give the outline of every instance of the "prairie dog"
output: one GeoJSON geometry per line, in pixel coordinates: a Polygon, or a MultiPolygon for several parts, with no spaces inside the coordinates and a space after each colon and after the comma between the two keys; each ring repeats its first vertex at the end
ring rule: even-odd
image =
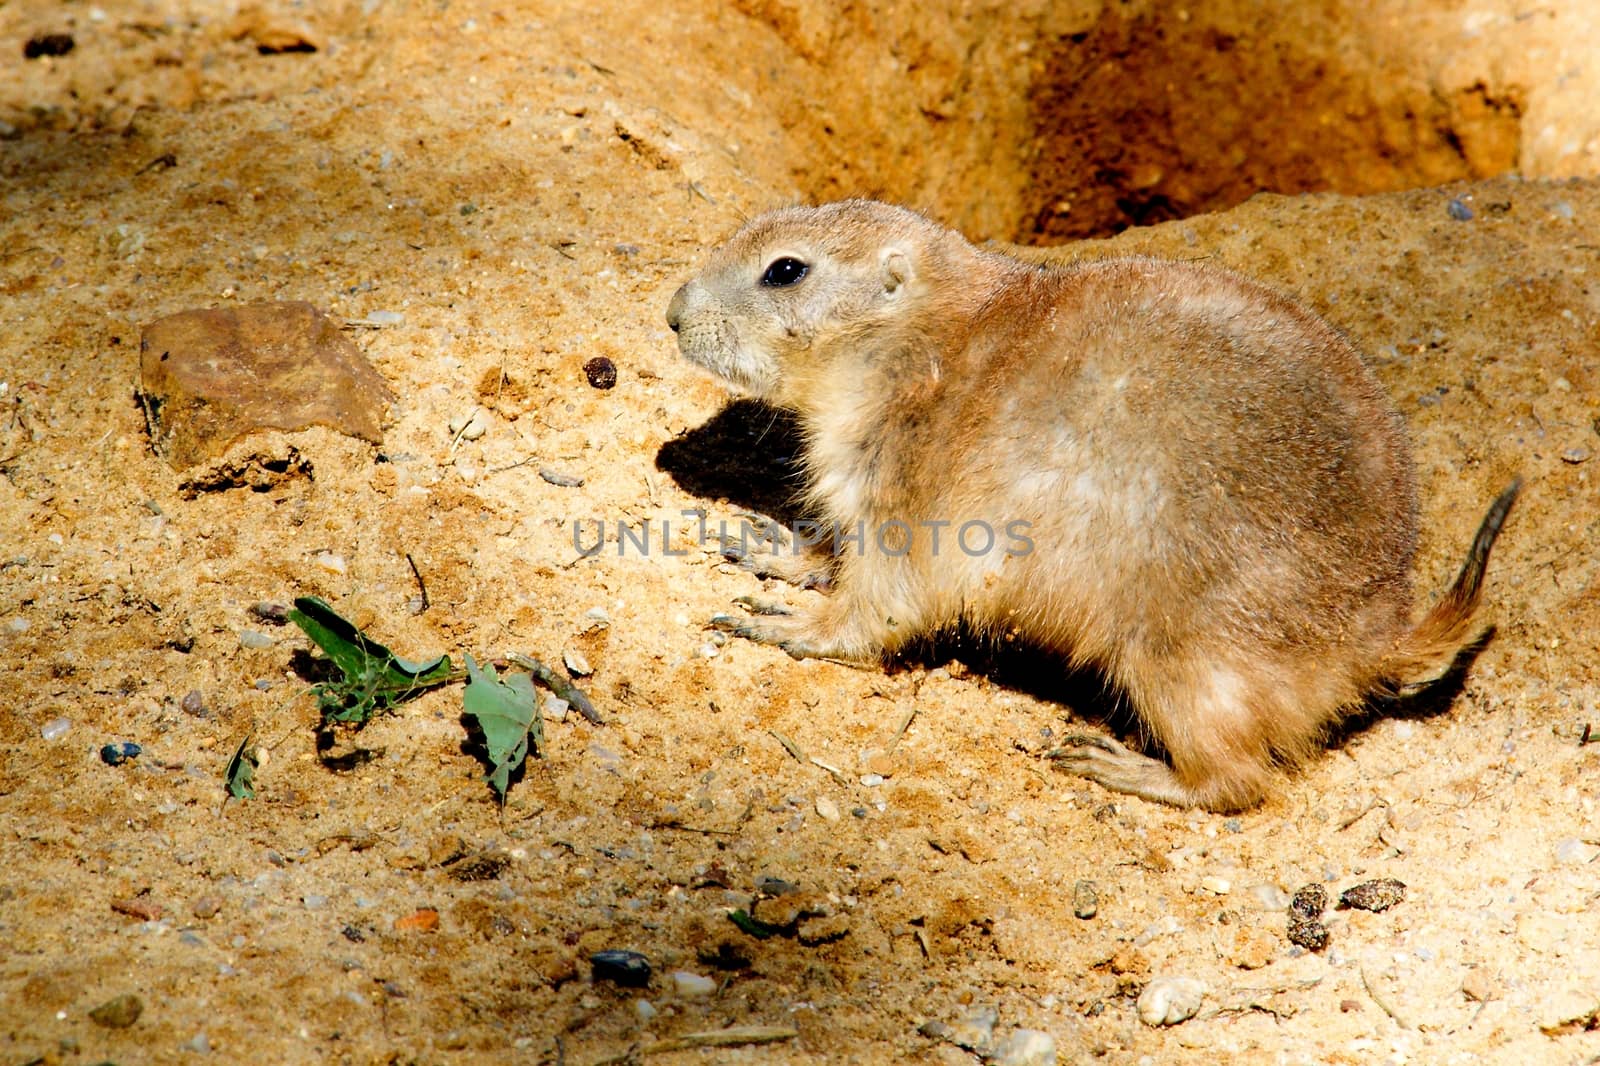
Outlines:
{"type": "Polygon", "coordinates": [[[1417,538],[1416,489],[1403,421],[1366,364],[1336,330],[1292,299],[1222,268],[1136,257],[1040,268],[982,249],[914,211],[858,200],[769,212],[743,226],[672,299],[666,315],[684,356],[742,390],[799,415],[809,505],[846,539],[831,561],[834,593],[814,609],[718,623],[737,634],[805,656],[870,659],[958,618],[989,636],[1015,635],[1080,667],[1096,667],[1120,688],[1171,765],[1105,737],[1075,736],[1058,755],[1069,768],[1113,790],[1181,806],[1233,811],[1259,802],[1276,769],[1314,752],[1332,725],[1372,696],[1414,690],[1440,678],[1481,629],[1473,623],[1490,548],[1519,490],[1515,483],[1491,505],[1458,578],[1439,603],[1414,623],[1409,580],[1417,538]],[[973,553],[952,541],[963,525],[996,532],[991,550],[973,553]],[[1023,529],[1029,549],[1013,551],[1006,530],[1023,529]]]}

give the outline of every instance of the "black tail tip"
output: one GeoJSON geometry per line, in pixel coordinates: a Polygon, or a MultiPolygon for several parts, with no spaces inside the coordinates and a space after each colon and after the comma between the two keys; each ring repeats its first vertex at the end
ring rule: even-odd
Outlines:
{"type": "Polygon", "coordinates": [[[1486,536],[1491,542],[1498,534],[1513,505],[1519,496],[1523,486],[1523,480],[1519,474],[1504,488],[1491,505],[1486,514],[1480,530],[1479,540],[1486,536]]]}

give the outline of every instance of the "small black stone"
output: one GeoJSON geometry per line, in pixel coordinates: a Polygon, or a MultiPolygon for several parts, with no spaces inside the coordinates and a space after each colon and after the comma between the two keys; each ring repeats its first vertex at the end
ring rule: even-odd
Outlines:
{"type": "Polygon", "coordinates": [[[75,47],[75,40],[71,34],[63,33],[52,33],[38,35],[27,40],[24,45],[24,58],[31,59],[48,56],[62,56],[71,52],[75,47]]]}
{"type": "Polygon", "coordinates": [[[648,985],[652,972],[651,965],[645,956],[637,952],[624,950],[603,950],[590,956],[595,981],[608,981],[626,987],[644,987],[648,985]]]}
{"type": "Polygon", "coordinates": [[[111,766],[117,766],[139,756],[142,752],[141,746],[131,742],[124,742],[119,744],[107,744],[101,748],[99,754],[102,761],[111,766]]]}
{"type": "Polygon", "coordinates": [[[615,386],[617,379],[617,369],[615,364],[610,358],[599,356],[586,361],[583,369],[589,384],[596,389],[607,390],[615,386]]]}

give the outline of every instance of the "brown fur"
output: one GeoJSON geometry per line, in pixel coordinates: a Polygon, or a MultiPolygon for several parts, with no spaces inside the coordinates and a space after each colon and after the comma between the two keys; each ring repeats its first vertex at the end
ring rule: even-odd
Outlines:
{"type": "Polygon", "coordinates": [[[1301,760],[1365,697],[1436,677],[1477,630],[1473,621],[1489,550],[1515,491],[1497,501],[1454,588],[1414,627],[1408,578],[1416,545],[1415,487],[1402,420],[1367,367],[1339,333],[1296,302],[1243,277],[1211,266],[1132,258],[1041,269],[979,248],[917,214],[878,203],[849,201],[773,212],[749,222],[673,299],[668,315],[685,356],[765,400],[797,411],[805,437],[808,492],[818,514],[845,531],[865,527],[864,545],[847,544],[833,559],[835,594],[814,611],[723,624],[741,634],[804,655],[868,659],[959,618],[993,635],[1014,634],[1106,674],[1125,691],[1171,767],[1103,737],[1079,737],[1059,754],[1073,769],[1117,790],[1175,804],[1228,810],[1256,803],[1276,766],[1301,760]],[[951,542],[963,522],[981,522],[997,532],[1024,521],[1031,552],[967,554],[951,542]],[[810,272],[787,288],[762,285],[763,270],[783,256],[806,262],[810,272]],[[898,521],[910,535],[879,546],[872,533],[898,521]],[[937,550],[929,523],[948,522],[937,550]]]}

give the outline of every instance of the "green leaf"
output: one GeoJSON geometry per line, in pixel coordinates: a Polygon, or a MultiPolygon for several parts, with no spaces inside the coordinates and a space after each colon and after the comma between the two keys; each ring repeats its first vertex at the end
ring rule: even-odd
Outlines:
{"type": "Polygon", "coordinates": [[[755,918],[743,909],[738,909],[728,913],[729,920],[745,933],[757,939],[765,940],[785,932],[784,928],[761,921],[755,918]]]}
{"type": "Polygon", "coordinates": [[[247,799],[254,798],[253,775],[257,767],[257,760],[253,750],[249,746],[254,736],[248,734],[240,743],[225,770],[225,785],[230,795],[237,799],[247,799]]]}
{"type": "Polygon", "coordinates": [[[509,786],[510,775],[524,760],[531,748],[536,758],[542,754],[543,740],[542,721],[531,677],[524,673],[512,673],[502,680],[490,663],[480,668],[469,654],[466,659],[468,681],[464,696],[464,709],[483,734],[492,772],[486,778],[503,802],[509,786]]]}
{"type": "Polygon", "coordinates": [[[451,662],[445,654],[420,663],[403,659],[367,636],[318,597],[298,597],[287,616],[327,655],[342,675],[340,680],[314,686],[325,720],[364,723],[375,710],[387,709],[425,690],[451,680],[451,662]]]}

